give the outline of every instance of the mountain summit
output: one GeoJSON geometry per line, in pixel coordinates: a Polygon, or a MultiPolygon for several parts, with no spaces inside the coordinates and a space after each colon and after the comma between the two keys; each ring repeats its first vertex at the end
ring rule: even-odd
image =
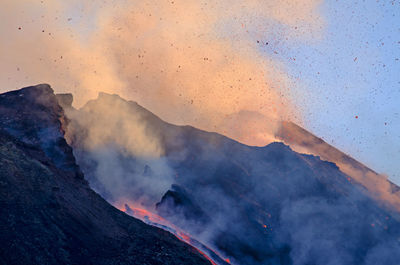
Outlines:
{"type": "Polygon", "coordinates": [[[246,146],[222,135],[199,130],[190,126],[177,126],[165,122],[135,102],[125,100],[116,95],[102,94],[95,100],[90,101],[79,110],[72,109],[66,114],[70,119],[67,136],[73,148],[78,162],[92,187],[112,204],[140,208],[159,215],[230,260],[234,264],[250,265],[273,264],[339,264],[343,265],[358,264],[397,264],[400,257],[400,226],[397,209],[389,207],[384,197],[375,196],[375,192],[341,170],[335,163],[324,161],[316,156],[297,153],[284,143],[276,142],[263,147],[246,146]]]}
{"type": "Polygon", "coordinates": [[[51,88],[47,85],[40,85],[6,93],[0,95],[0,239],[2,247],[0,249],[0,264],[7,264],[175,264],[211,264],[203,255],[171,234],[162,230],[148,225],[123,213],[110,205],[89,187],[75,159],[71,148],[64,139],[64,134],[68,125],[68,121],[51,88]]]}
{"type": "Polygon", "coordinates": [[[178,126],[165,122],[135,102],[123,100],[120,96],[103,93],[79,109],[72,108],[73,97],[69,94],[55,95],[47,84],[0,94],[0,215],[1,239],[0,264],[187,264],[284,265],[351,265],[355,264],[370,265],[382,264],[397,265],[400,258],[400,226],[398,210],[396,206],[398,187],[392,183],[389,195],[378,187],[382,180],[379,175],[295,125],[289,124],[279,132],[285,143],[275,142],[263,147],[253,147],[245,145],[219,134],[203,131],[190,126],[178,126]],[[325,159],[293,151],[297,147],[311,147],[325,159]],[[361,169],[356,178],[343,165],[343,161],[361,169]],[[214,261],[207,260],[210,255],[214,261]]]}

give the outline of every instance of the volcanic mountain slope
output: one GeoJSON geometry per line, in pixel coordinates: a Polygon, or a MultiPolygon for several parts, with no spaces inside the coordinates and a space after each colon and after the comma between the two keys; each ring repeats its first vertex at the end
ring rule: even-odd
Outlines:
{"type": "Polygon", "coordinates": [[[299,126],[291,122],[282,122],[275,136],[289,145],[295,150],[304,151],[319,156],[324,160],[333,162],[339,166],[340,170],[352,177],[352,179],[359,183],[369,190],[376,198],[385,200],[398,210],[400,210],[400,190],[398,186],[391,182],[384,176],[378,174],[366,166],[322,140],[322,139],[305,130],[299,126]]]}
{"type": "Polygon", "coordinates": [[[40,85],[6,93],[0,95],[0,260],[0,264],[175,264],[211,264],[201,254],[169,233],[157,228],[149,226],[138,220],[131,217],[111,206],[96,193],[90,189],[75,161],[72,150],[63,137],[67,120],[51,88],[47,85],[40,85]]]}
{"type": "Polygon", "coordinates": [[[398,213],[373,196],[370,191],[339,170],[334,163],[322,161],[318,157],[296,153],[290,147],[280,143],[273,143],[264,147],[252,147],[244,145],[218,134],[202,131],[189,126],[177,126],[167,123],[134,102],[126,101],[117,96],[101,93],[98,99],[89,102],[78,111],[66,105],[67,115],[71,120],[67,135],[79,163],[92,186],[110,202],[116,205],[127,204],[131,207],[142,207],[159,214],[174,224],[230,259],[231,263],[244,265],[273,264],[369,264],[397,264],[400,259],[400,224],[397,220],[398,213]]]}

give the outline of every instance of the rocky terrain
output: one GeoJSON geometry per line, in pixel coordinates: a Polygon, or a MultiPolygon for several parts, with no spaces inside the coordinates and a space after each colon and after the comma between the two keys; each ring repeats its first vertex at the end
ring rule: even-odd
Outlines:
{"type": "MultiPolygon", "coordinates": [[[[149,264],[191,264],[211,264],[203,255],[168,232],[148,225],[114,208],[89,187],[84,175],[76,162],[71,148],[63,138],[68,122],[51,88],[47,85],[40,85],[6,93],[0,94],[0,264],[135,264],[140,265],[149,264]]],[[[64,99],[69,100],[67,95],[64,99]]]]}
{"type": "Polygon", "coordinates": [[[278,135],[288,143],[318,152],[327,160],[332,157],[335,163],[324,161],[317,156],[302,154],[294,151],[285,143],[275,142],[263,147],[246,146],[222,135],[197,129],[190,126],[178,126],[167,123],[136,103],[116,96],[103,93],[79,109],[72,108],[73,97],[69,94],[56,95],[48,85],[38,85],[0,95],[0,243],[0,264],[208,264],[212,263],[197,248],[207,250],[218,264],[255,265],[323,265],[380,264],[397,265],[400,258],[400,225],[397,204],[397,186],[389,182],[390,193],[376,189],[384,180],[376,173],[293,124],[286,124],[278,135]],[[357,169],[357,175],[352,175],[353,170],[341,170],[343,163],[357,169]],[[187,244],[167,231],[172,232],[191,244],[187,244]],[[131,217],[125,213],[142,218],[146,223],[131,217]]]}
{"type": "Polygon", "coordinates": [[[397,210],[365,185],[353,177],[341,171],[335,163],[323,161],[316,156],[297,153],[285,144],[276,142],[263,147],[246,146],[219,134],[204,131],[188,126],[177,126],[164,122],[155,115],[134,102],[124,100],[118,96],[101,93],[97,99],[90,101],[78,110],[66,105],[67,115],[71,120],[68,129],[67,137],[74,149],[77,159],[91,186],[111,203],[138,206],[159,215],[230,260],[234,264],[250,265],[273,264],[339,264],[343,265],[358,264],[397,264],[400,257],[400,226],[397,210]]]}

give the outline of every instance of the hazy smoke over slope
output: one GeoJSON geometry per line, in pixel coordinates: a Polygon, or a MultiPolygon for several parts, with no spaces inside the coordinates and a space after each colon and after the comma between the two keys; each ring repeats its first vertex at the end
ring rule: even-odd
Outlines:
{"type": "Polygon", "coordinates": [[[321,159],[335,163],[340,169],[344,173],[352,177],[352,179],[365,187],[370,193],[374,197],[386,203],[391,207],[400,210],[400,194],[399,189],[388,180],[387,176],[377,173],[367,167],[334,147],[329,145],[321,139],[313,135],[295,124],[288,122],[283,122],[281,125],[281,129],[277,131],[276,137],[292,147],[291,148],[297,152],[317,155],[321,157],[321,159]]]}
{"type": "Polygon", "coordinates": [[[370,198],[371,192],[356,184],[333,163],[323,162],[319,158],[296,153],[281,143],[275,143],[261,148],[242,145],[223,136],[198,130],[187,126],[180,127],[165,123],[135,103],[126,101],[115,95],[101,94],[97,100],[91,101],[78,111],[67,112],[68,117],[72,119],[67,132],[78,162],[91,185],[110,202],[122,209],[125,204],[157,213],[174,225],[231,260],[233,264],[253,265],[270,264],[302,265],[307,264],[398,264],[400,226],[396,218],[398,214],[385,209],[380,202],[370,198]],[[145,143],[151,147],[147,153],[141,150],[141,143],[145,143]],[[132,126],[136,127],[135,133],[129,134],[132,126]],[[122,144],[137,140],[132,144],[122,144]]]}
{"type": "Polygon", "coordinates": [[[66,107],[65,111],[70,121],[66,136],[71,144],[81,146],[74,150],[77,157],[82,158],[80,162],[84,168],[91,168],[86,176],[92,186],[111,202],[115,203],[124,198],[128,200],[149,205],[156,203],[158,198],[168,189],[173,182],[173,174],[167,164],[161,139],[157,132],[148,126],[144,114],[138,111],[135,104],[123,101],[117,96],[101,93],[96,101],[90,101],[78,111],[74,109],[66,107]]]}
{"type": "Polygon", "coordinates": [[[47,82],[55,84],[59,91],[73,92],[79,105],[96,96],[99,91],[116,93],[126,98],[135,100],[167,120],[176,123],[187,123],[205,129],[223,133],[250,144],[264,144],[272,139],[275,119],[286,118],[296,119],[293,108],[286,95],[289,80],[280,63],[266,55],[279,45],[279,39],[290,39],[295,40],[318,36],[322,21],[317,12],[319,0],[297,1],[265,1],[257,0],[245,1],[92,1],[88,2],[76,1],[20,1],[4,0],[0,12],[3,22],[0,26],[0,34],[7,37],[2,39],[0,46],[1,59],[0,72],[3,87],[19,87],[26,84],[47,82]],[[245,119],[235,118],[242,110],[262,114],[268,131],[260,133],[259,128],[254,127],[259,115],[245,119]],[[242,126],[231,126],[225,123],[226,115],[242,126]],[[252,127],[255,131],[242,131],[242,127],[252,127]]]}

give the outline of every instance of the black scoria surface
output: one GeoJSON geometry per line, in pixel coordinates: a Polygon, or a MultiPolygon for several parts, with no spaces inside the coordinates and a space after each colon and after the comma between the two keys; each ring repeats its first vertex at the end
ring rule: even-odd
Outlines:
{"type": "Polygon", "coordinates": [[[136,264],[140,265],[151,264],[210,264],[201,254],[169,233],[154,227],[149,226],[138,220],[131,217],[111,206],[89,187],[73,156],[72,150],[63,137],[67,120],[51,88],[47,85],[39,85],[5,93],[0,95],[0,264],[136,264]]]}

